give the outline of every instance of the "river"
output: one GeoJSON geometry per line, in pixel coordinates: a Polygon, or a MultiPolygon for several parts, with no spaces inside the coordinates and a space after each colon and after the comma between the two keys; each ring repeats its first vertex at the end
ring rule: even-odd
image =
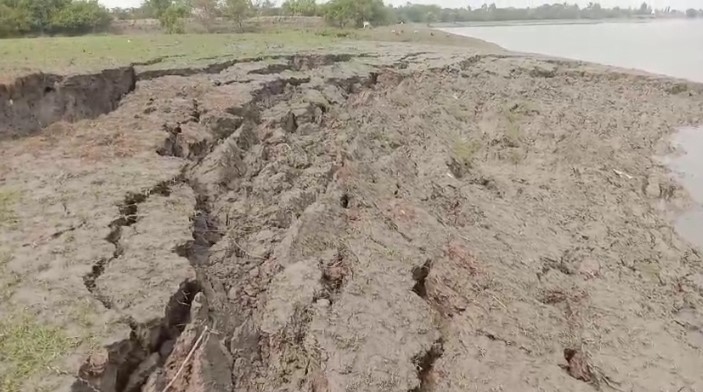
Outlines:
{"type": "Polygon", "coordinates": [[[495,43],[511,51],[537,53],[622,67],[640,69],[645,71],[703,82],[703,19],[674,19],[661,21],[641,22],[613,22],[566,24],[524,24],[446,28],[442,30],[455,34],[474,37],[495,43]]]}

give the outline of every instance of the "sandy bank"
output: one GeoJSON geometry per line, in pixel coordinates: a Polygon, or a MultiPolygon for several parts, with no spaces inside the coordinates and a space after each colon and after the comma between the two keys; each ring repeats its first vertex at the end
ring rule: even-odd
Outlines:
{"type": "MultiPolygon", "coordinates": [[[[4,331],[28,322],[32,328],[54,327],[70,339],[38,373],[29,374],[21,390],[121,391],[235,391],[589,391],[595,388],[644,391],[702,389],[703,273],[700,252],[679,238],[656,206],[663,202],[685,204],[687,195],[652,157],[668,148],[665,137],[680,126],[703,123],[702,86],[573,62],[454,47],[359,43],[316,53],[264,56],[204,72],[167,71],[144,77],[112,108],[69,123],[60,119],[42,131],[0,141],[5,156],[0,166],[0,237],[4,256],[0,284],[8,288],[0,305],[4,331]]],[[[0,357],[0,367],[17,373],[17,361],[0,357]]],[[[0,347],[14,347],[9,339],[0,337],[0,347]]]]}

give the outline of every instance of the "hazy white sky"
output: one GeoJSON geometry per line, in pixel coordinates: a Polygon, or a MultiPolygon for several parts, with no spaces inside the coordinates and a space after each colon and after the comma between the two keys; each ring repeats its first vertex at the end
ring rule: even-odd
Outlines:
{"type": "MultiPolygon", "coordinates": [[[[514,6],[518,7],[531,6],[537,6],[547,2],[563,2],[558,0],[547,1],[543,0],[438,0],[413,0],[412,3],[434,4],[438,4],[445,7],[463,7],[470,5],[475,8],[485,3],[490,3],[495,2],[497,6],[501,7],[514,6]]],[[[695,8],[699,8],[703,7],[703,1],[699,0],[645,0],[655,8],[663,8],[667,6],[678,9],[695,8]]],[[[638,7],[642,2],[642,0],[576,0],[565,0],[569,3],[578,3],[585,6],[590,1],[596,1],[607,7],[619,6],[624,7],[638,7]]],[[[143,0],[98,0],[103,4],[109,7],[132,7],[140,5],[143,0]]],[[[403,5],[407,0],[385,0],[386,3],[397,5],[403,5]]]]}

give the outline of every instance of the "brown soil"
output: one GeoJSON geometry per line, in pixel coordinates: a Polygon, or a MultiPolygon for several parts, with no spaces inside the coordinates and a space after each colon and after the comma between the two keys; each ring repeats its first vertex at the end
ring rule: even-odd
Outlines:
{"type": "MultiPolygon", "coordinates": [[[[58,363],[60,371],[38,374],[26,383],[25,390],[103,391],[311,391],[590,391],[678,391],[703,389],[703,270],[700,252],[679,238],[660,210],[661,203],[684,204],[688,197],[652,157],[667,150],[666,136],[678,127],[703,121],[703,87],[579,63],[438,47],[358,44],[363,56],[342,47],[328,53],[267,57],[191,73],[136,75],[140,82],[112,110],[98,104],[103,96],[89,96],[99,108],[50,117],[57,121],[38,134],[2,142],[1,186],[20,195],[11,223],[0,225],[0,237],[12,255],[5,268],[18,279],[14,291],[0,306],[0,316],[25,308],[47,324],[61,326],[73,336],[91,336],[58,363]],[[81,319],[73,310],[81,303],[81,319]]],[[[12,112],[4,118],[26,118],[12,112]]]]}

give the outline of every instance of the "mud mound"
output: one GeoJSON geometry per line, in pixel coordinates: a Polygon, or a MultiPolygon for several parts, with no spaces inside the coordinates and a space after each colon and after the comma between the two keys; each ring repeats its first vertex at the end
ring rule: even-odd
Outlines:
{"type": "MultiPolygon", "coordinates": [[[[672,93],[673,81],[623,74],[582,64],[516,57],[401,48],[359,56],[346,54],[278,56],[219,65],[204,71],[151,74],[113,111],[93,122],[54,126],[40,136],[6,143],[16,158],[4,171],[6,184],[34,184],[36,195],[61,194],[61,201],[36,198],[26,202],[19,229],[3,237],[19,244],[10,267],[26,277],[37,273],[25,258],[53,259],[40,270],[52,295],[43,306],[66,307],[67,298],[90,301],[97,322],[87,329],[101,340],[101,348],[82,346],[77,350],[83,361],[55,382],[72,391],[397,391],[590,390],[601,388],[648,390],[701,387],[700,331],[703,327],[700,253],[679,239],[656,208],[664,200],[685,202],[686,196],[651,159],[674,127],[703,119],[703,99],[695,88],[685,95],[672,93]],[[41,225],[62,233],[42,242],[33,237],[41,225]],[[37,172],[38,159],[53,159],[56,172],[37,172]],[[31,219],[41,204],[62,206],[44,213],[42,222],[31,219]],[[86,184],[101,184],[89,198],[82,191],[86,184]],[[67,225],[75,242],[63,239],[67,225]],[[667,192],[651,193],[651,183],[667,192]],[[96,163],[89,169],[75,161],[96,163]]],[[[31,296],[16,294],[10,302],[32,307],[31,296]]],[[[18,292],[32,288],[28,278],[18,292]]]]}

